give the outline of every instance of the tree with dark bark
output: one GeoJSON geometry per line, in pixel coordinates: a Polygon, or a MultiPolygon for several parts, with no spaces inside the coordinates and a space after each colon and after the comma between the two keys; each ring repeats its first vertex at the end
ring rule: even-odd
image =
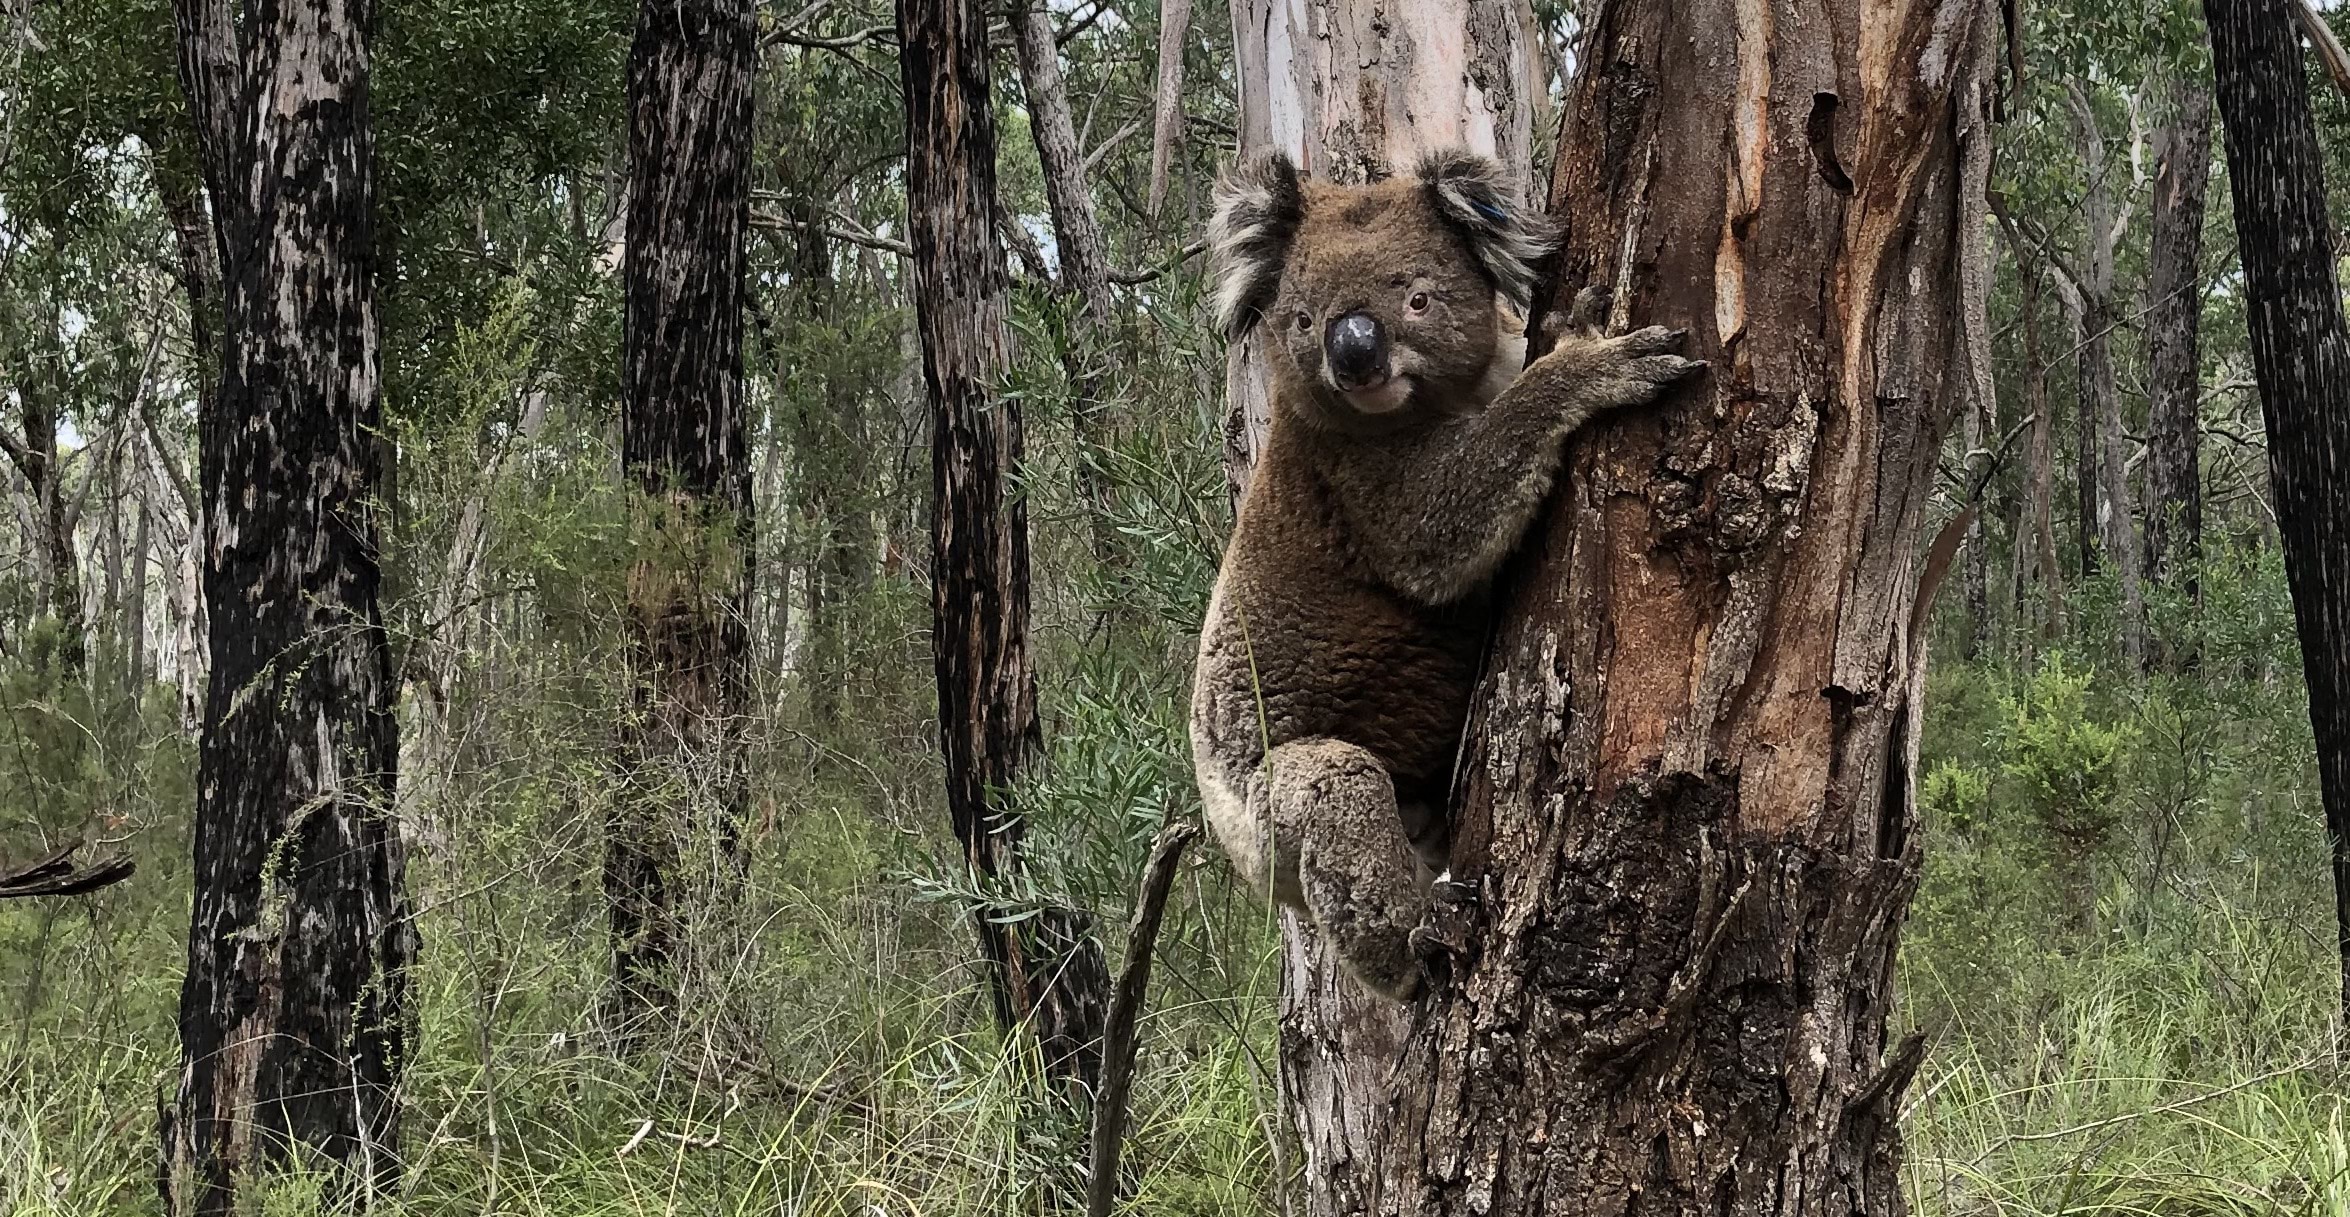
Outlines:
{"type": "Polygon", "coordinates": [[[2332,861],[2345,1010],[2350,1010],[2350,409],[2350,339],[2337,280],[2320,150],[2294,25],[2296,0],[2205,0],[2245,292],[2249,339],[2268,437],[2269,466],[2278,524],[2299,636],[2332,861]]]}
{"type": "Polygon", "coordinates": [[[398,746],[389,647],[381,616],[376,451],[380,414],[373,221],[374,151],[369,106],[371,3],[259,4],[233,14],[229,0],[179,0],[180,74],[196,124],[223,292],[220,379],[199,426],[210,675],[201,735],[194,845],[194,904],[180,1017],[182,1068],[175,1098],[163,1113],[161,1184],[170,1213],[230,1213],[250,1173],[288,1159],[296,1147],[345,1171],[338,1186],[362,1202],[399,1166],[396,1092],[404,1056],[407,971],[416,947],[404,896],[403,857],[391,822],[398,746]]]}
{"type": "MultiPolygon", "coordinates": [[[[2203,299],[2200,259],[2210,157],[2211,93],[2202,82],[2182,71],[2171,76],[2166,101],[2171,113],[2157,135],[2146,315],[2149,414],[2144,566],[2149,583],[2178,589],[2191,604],[2200,598],[2196,572],[2202,546],[2200,323],[2203,299]]],[[[2165,657],[2175,665],[2189,657],[2174,655],[2165,657]]]]}
{"type": "MultiPolygon", "coordinates": [[[[1029,648],[1030,566],[1027,515],[1013,483],[1025,450],[1019,403],[996,392],[1008,359],[1007,276],[1000,247],[985,6],[977,0],[898,0],[896,11],[908,145],[909,238],[925,388],[932,414],[933,651],[950,817],[972,877],[983,885],[1009,881],[1021,867],[1022,822],[1012,795],[1041,748],[1034,660],[1029,648]]],[[[1047,907],[1017,921],[984,900],[973,911],[995,1014],[1007,1029],[1026,1025],[1038,1039],[1046,1074],[1081,1099],[1097,1077],[1109,982],[1102,953],[1082,915],[1047,907]]]]}
{"type": "Polygon", "coordinates": [[[748,795],[740,735],[748,691],[747,609],[752,577],[751,469],[743,388],[744,248],[750,203],[755,17],[751,0],[647,0],[640,6],[628,77],[629,165],[624,264],[622,463],[630,489],[632,556],[628,584],[633,706],[618,746],[622,783],[607,824],[605,884],[622,1014],[664,1008],[673,1000],[687,844],[708,843],[715,864],[697,869],[715,892],[736,862],[736,838],[748,795]]]}
{"type": "Polygon", "coordinates": [[[1452,946],[1451,973],[1401,1054],[1381,1143],[1375,1213],[1895,1214],[1902,1211],[1898,1101],[1920,1058],[1920,1040],[1888,1043],[1894,952],[1920,866],[1912,800],[1925,645],[1920,548],[1942,435],[1970,397],[1966,287],[1984,284],[1989,73],[1998,12],[1985,0],[1832,4],[1799,20],[1702,0],[1600,4],[1588,12],[1549,202],[1569,228],[1553,302],[1586,283],[1615,285],[1615,324],[1684,326],[1712,372],[1673,404],[1599,424],[1570,452],[1565,494],[1512,586],[1465,740],[1451,871],[1461,886],[1439,901],[1434,937],[1452,946]]]}

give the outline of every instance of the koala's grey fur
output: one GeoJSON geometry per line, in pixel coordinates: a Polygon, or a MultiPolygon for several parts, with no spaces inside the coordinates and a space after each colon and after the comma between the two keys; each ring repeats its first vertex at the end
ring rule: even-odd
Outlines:
{"type": "Polygon", "coordinates": [[[1410,941],[1450,846],[1444,803],[1488,620],[1487,583],[1527,530],[1554,480],[1567,436],[1598,412],[1647,402],[1701,365],[1673,354],[1681,335],[1654,327],[1616,338],[1575,331],[1520,374],[1525,344],[1504,302],[1524,310],[1539,260],[1556,242],[1548,221],[1521,206],[1498,163],[1457,151],[1429,156],[1412,175],[1357,188],[1307,182],[1279,155],[1258,160],[1221,181],[1210,239],[1218,260],[1217,319],[1234,338],[1264,325],[1273,381],[1272,422],[1203,622],[1190,721],[1196,771],[1211,828],[1260,893],[1309,913],[1353,975],[1374,991],[1405,1000],[1418,992],[1421,972],[1410,941]],[[1324,363],[1324,332],[1335,316],[1368,312],[1393,338],[1383,383],[1346,393],[1324,363]]]}

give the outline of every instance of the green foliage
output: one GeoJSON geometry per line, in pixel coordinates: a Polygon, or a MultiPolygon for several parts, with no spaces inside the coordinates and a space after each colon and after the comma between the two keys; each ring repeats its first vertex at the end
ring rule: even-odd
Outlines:
{"type": "Polygon", "coordinates": [[[2068,667],[2062,652],[2051,652],[2021,690],[2001,700],[2001,775],[2016,786],[2020,799],[2061,855],[2075,859],[2099,850],[2124,814],[2116,799],[2124,750],[2130,741],[2130,728],[2102,725],[2093,719],[2089,692],[2094,673],[2068,667]]]}

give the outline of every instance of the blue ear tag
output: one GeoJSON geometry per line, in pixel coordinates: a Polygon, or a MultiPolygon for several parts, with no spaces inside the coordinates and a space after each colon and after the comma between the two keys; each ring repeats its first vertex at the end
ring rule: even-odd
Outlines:
{"type": "Polygon", "coordinates": [[[1496,223],[1506,222],[1507,218],[1506,212],[1498,206],[1482,200],[1471,201],[1472,208],[1487,219],[1496,223]]]}

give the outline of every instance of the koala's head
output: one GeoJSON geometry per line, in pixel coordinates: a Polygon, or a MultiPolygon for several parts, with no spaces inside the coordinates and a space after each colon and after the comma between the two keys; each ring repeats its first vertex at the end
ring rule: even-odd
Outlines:
{"type": "Polygon", "coordinates": [[[1220,180],[1209,238],[1217,260],[1217,320],[1232,339],[1263,325],[1274,371],[1338,417],[1391,414],[1412,406],[1460,401],[1488,371],[1502,335],[1502,301],[1523,312],[1534,285],[1536,262],[1556,244],[1555,227],[1522,204],[1499,162],[1459,150],[1425,156],[1413,173],[1366,186],[1345,187],[1305,181],[1287,156],[1259,157],[1220,180]]]}

